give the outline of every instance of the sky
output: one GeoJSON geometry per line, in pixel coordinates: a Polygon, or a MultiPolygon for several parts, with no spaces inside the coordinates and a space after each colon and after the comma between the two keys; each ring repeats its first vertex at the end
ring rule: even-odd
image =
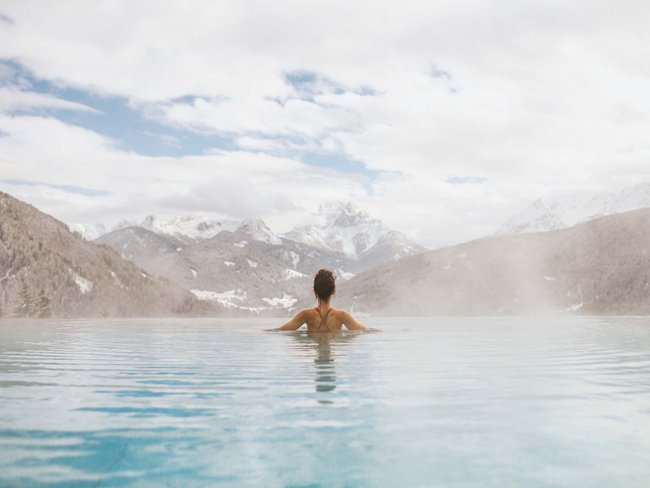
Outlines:
{"type": "Polygon", "coordinates": [[[136,221],[149,214],[180,215],[199,212],[229,218],[261,217],[278,233],[307,222],[321,201],[349,199],[390,226],[433,248],[492,234],[505,220],[541,196],[585,189],[608,190],[650,181],[650,3],[637,1],[380,1],[118,1],[52,1],[4,0],[0,5],[0,189],[68,223],[136,221]]]}

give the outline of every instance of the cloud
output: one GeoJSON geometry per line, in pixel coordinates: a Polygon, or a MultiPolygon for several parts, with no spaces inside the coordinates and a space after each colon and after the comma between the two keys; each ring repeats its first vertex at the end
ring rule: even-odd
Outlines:
{"type": "Polygon", "coordinates": [[[223,134],[261,134],[275,136],[281,135],[311,139],[319,139],[332,132],[354,130],[359,122],[356,116],[343,106],[332,103],[324,106],[312,101],[296,98],[281,101],[265,98],[215,99],[196,98],[188,102],[177,102],[150,104],[143,109],[150,118],[186,129],[223,134]]]}
{"type": "Polygon", "coordinates": [[[0,188],[29,202],[69,223],[104,220],[108,225],[124,218],[139,220],[151,213],[203,212],[239,218],[261,216],[285,231],[324,199],[361,198],[365,193],[362,180],[351,177],[341,180],[336,172],[325,168],[319,168],[286,158],[235,151],[217,151],[201,156],[163,157],[145,156],[121,149],[114,141],[82,128],[64,123],[52,117],[28,116],[0,116],[0,166],[3,170],[0,188]]]}
{"type": "Polygon", "coordinates": [[[0,182],[12,186],[46,187],[60,190],[67,193],[76,194],[87,196],[100,196],[107,195],[109,192],[89,188],[85,188],[72,185],[62,185],[50,184],[32,180],[10,179],[6,179],[4,180],[0,180],[0,182]]]}
{"type": "Polygon", "coordinates": [[[23,111],[34,111],[40,109],[49,109],[79,111],[93,113],[99,113],[99,111],[93,108],[83,104],[58,98],[37,92],[26,91],[11,87],[4,86],[0,86],[0,112],[23,111]]]}
{"type": "Polygon", "coordinates": [[[489,181],[485,178],[452,176],[444,180],[448,183],[457,185],[470,184],[478,184],[483,183],[489,181]]]}
{"type": "MultiPolygon", "coordinates": [[[[493,1],[390,2],[233,2],[226,6],[208,2],[127,2],[43,4],[36,10],[24,2],[7,2],[2,13],[13,22],[0,22],[0,58],[8,59],[56,87],[71,87],[102,99],[121,97],[139,114],[170,129],[165,135],[171,148],[188,132],[227,142],[201,156],[149,157],[119,149],[120,140],[49,117],[4,116],[0,120],[3,178],[32,178],[51,183],[109,190],[106,201],[111,213],[148,206],[181,210],[207,207],[229,213],[266,212],[271,219],[286,213],[292,220],[321,197],[354,198],[399,229],[418,234],[429,245],[440,245],[493,232],[514,211],[546,192],[629,185],[649,179],[650,77],[645,46],[650,43],[646,22],[650,6],[637,2],[613,3],[599,0],[542,3],[493,1]],[[319,163],[330,160],[329,168],[299,162],[307,152],[319,153],[319,163]],[[336,161],[358,161],[359,172],[343,172],[336,161]]],[[[88,110],[86,104],[22,85],[9,95],[0,91],[0,103],[43,109],[88,110]]]]}
{"type": "Polygon", "coordinates": [[[295,92],[294,96],[304,99],[313,101],[315,96],[327,94],[331,94],[340,95],[349,92],[359,95],[366,96],[371,96],[377,94],[373,88],[368,86],[348,87],[331,79],[324,75],[310,71],[296,71],[283,74],[285,81],[292,86],[295,92]]]}

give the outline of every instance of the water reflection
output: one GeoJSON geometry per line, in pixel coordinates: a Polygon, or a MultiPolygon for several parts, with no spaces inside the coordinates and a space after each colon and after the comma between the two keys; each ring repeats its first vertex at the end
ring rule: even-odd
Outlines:
{"type": "MultiPolygon", "coordinates": [[[[333,352],[337,344],[344,344],[349,342],[358,336],[359,333],[338,331],[326,332],[318,332],[308,331],[306,332],[295,332],[290,335],[299,343],[302,348],[313,350],[317,356],[314,360],[315,368],[315,391],[319,393],[332,393],[336,388],[337,384],[335,366],[335,352],[333,352]]],[[[317,400],[321,403],[332,403],[328,398],[324,397],[317,400]]]]}

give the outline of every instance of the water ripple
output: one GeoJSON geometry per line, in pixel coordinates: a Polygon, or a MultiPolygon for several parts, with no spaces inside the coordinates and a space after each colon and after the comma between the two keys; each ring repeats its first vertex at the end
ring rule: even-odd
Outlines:
{"type": "Polygon", "coordinates": [[[17,486],[187,486],[285,486],[289,485],[420,486],[642,486],[650,476],[645,458],[650,449],[650,320],[644,319],[533,318],[475,319],[376,319],[373,324],[382,332],[311,335],[304,333],[262,333],[263,321],[205,320],[4,321],[0,327],[0,485],[17,486]]]}

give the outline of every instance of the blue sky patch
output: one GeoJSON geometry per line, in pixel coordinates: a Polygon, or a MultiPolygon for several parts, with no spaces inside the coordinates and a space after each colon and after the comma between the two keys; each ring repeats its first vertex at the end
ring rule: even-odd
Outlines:
{"type": "Polygon", "coordinates": [[[63,191],[69,193],[92,197],[105,196],[110,194],[110,192],[94,189],[70,185],[51,184],[34,180],[14,179],[2,179],[0,182],[8,185],[21,186],[43,186],[63,191]]]}
{"type": "Polygon", "coordinates": [[[348,87],[327,77],[311,71],[292,71],[284,74],[285,82],[292,86],[303,99],[312,100],[314,96],[327,93],[330,94],[341,95],[347,93],[352,93],[362,96],[375,96],[376,92],[373,88],[368,86],[348,87]]]}
{"type": "Polygon", "coordinates": [[[451,74],[447,71],[438,67],[436,64],[432,65],[429,71],[429,75],[433,78],[440,78],[445,79],[450,81],[453,79],[452,78],[451,74]]]}
{"type": "MultiPolygon", "coordinates": [[[[0,85],[14,86],[89,106],[99,112],[52,108],[29,110],[30,113],[41,113],[54,117],[63,122],[88,129],[116,141],[119,148],[146,156],[159,157],[163,156],[176,157],[207,154],[216,150],[225,152],[251,150],[237,145],[236,139],[241,136],[260,137],[253,134],[218,134],[205,131],[194,131],[153,120],[122,97],[98,95],[90,91],[63,86],[36,77],[18,63],[8,60],[0,60],[0,85]]],[[[307,141],[284,135],[277,140],[287,143],[294,148],[284,150],[260,149],[253,151],[297,159],[306,164],[348,173],[357,173],[372,181],[379,172],[368,170],[362,162],[352,160],[340,152],[313,152],[301,150],[299,146],[307,141]]],[[[358,94],[373,95],[374,89],[366,87],[349,89],[311,71],[296,71],[285,74],[285,80],[297,89],[300,95],[309,98],[326,91],[340,93],[351,91],[358,94]]],[[[201,96],[187,95],[169,101],[192,104],[201,96]]]]}
{"type": "MultiPolygon", "coordinates": [[[[12,80],[0,80],[0,83],[14,82],[20,86],[28,85],[30,90],[86,105],[100,111],[98,113],[48,108],[40,112],[54,115],[58,119],[68,124],[82,127],[93,131],[117,141],[120,148],[148,156],[168,156],[175,157],[189,155],[201,155],[213,149],[234,150],[236,146],[231,137],[225,137],[214,134],[198,133],[180,128],[170,126],[151,120],[130,105],[127,99],[121,97],[103,96],[79,89],[61,86],[35,77],[17,63],[5,60],[1,62],[13,72],[12,80]]],[[[184,97],[190,102],[196,97],[184,97]]]]}

